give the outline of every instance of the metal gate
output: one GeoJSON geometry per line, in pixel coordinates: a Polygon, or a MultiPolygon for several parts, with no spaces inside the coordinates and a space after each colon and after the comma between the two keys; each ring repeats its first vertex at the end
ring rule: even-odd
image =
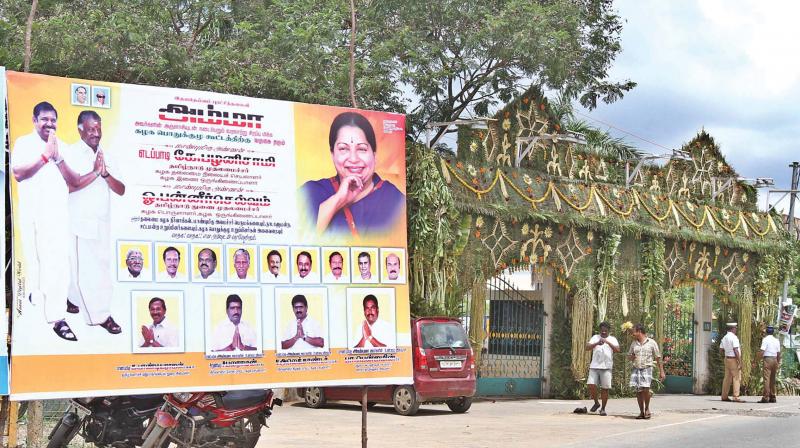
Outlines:
{"type": "Polygon", "coordinates": [[[665,383],[665,392],[670,393],[692,393],[693,387],[694,341],[694,314],[682,310],[680,303],[668,305],[664,327],[665,338],[662,349],[662,354],[664,362],[666,376],[665,383]]]}
{"type": "Polygon", "coordinates": [[[477,389],[477,395],[502,395],[537,396],[541,394],[541,384],[544,314],[541,291],[520,291],[500,276],[488,280],[487,287],[488,317],[486,325],[487,335],[481,360],[477,389]]]}

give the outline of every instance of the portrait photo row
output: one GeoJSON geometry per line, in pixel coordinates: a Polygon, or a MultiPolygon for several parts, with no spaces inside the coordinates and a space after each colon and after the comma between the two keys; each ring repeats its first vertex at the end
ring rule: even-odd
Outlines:
{"type": "Polygon", "coordinates": [[[121,282],[185,283],[189,282],[212,283],[316,284],[401,284],[406,282],[406,265],[405,248],[284,246],[241,244],[223,244],[208,242],[197,243],[133,241],[117,241],[117,279],[121,282]]]}

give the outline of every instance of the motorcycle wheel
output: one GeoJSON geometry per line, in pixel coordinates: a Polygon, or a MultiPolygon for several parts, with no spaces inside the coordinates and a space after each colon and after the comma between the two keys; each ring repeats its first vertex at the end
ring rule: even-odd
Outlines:
{"type": "Polygon", "coordinates": [[[261,420],[256,416],[251,416],[241,420],[242,427],[242,431],[244,435],[244,439],[239,446],[246,448],[255,448],[260,437],[261,427],[261,420]]]}
{"type": "Polygon", "coordinates": [[[67,413],[59,421],[56,428],[54,428],[50,435],[46,448],[66,448],[77,433],[80,428],[80,423],[78,415],[74,413],[67,413]],[[67,423],[72,419],[72,424],[67,423]]]}
{"type": "Polygon", "coordinates": [[[165,448],[169,446],[170,442],[168,437],[169,433],[166,429],[156,425],[155,426],[148,436],[146,440],[145,439],[142,445],[142,448],[165,448]]]}

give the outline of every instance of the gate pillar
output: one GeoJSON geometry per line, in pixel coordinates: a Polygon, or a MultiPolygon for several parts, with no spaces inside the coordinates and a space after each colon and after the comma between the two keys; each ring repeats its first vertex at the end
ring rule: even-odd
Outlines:
{"type": "Polygon", "coordinates": [[[693,394],[704,394],[709,380],[709,365],[708,354],[712,344],[712,308],[714,296],[713,291],[700,283],[695,283],[695,294],[694,311],[695,319],[694,362],[693,375],[694,379],[693,386],[693,394]]]}
{"type": "Polygon", "coordinates": [[[542,398],[550,398],[550,367],[551,353],[550,349],[551,345],[552,324],[554,305],[554,284],[552,274],[544,272],[537,274],[533,274],[539,277],[535,280],[541,282],[544,317],[543,333],[542,335],[543,347],[542,351],[541,394],[542,398]]]}

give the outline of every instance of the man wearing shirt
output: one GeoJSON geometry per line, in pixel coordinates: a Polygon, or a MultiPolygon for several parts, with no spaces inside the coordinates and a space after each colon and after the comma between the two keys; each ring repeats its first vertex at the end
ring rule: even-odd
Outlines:
{"type": "Polygon", "coordinates": [[[391,324],[379,318],[379,311],[378,300],[376,296],[372,294],[368,294],[364,298],[362,303],[365,320],[361,322],[360,332],[353,344],[353,348],[380,348],[387,347],[391,348],[395,346],[395,331],[391,324]]]}
{"type": "Polygon", "coordinates": [[[776,403],[776,376],[781,364],[781,348],[780,341],[774,335],[774,327],[769,325],[766,329],[767,334],[762,340],[759,352],[759,357],[763,358],[763,373],[764,387],[762,397],[758,403],[776,403]]]}
{"type": "Polygon", "coordinates": [[[149,303],[149,312],[153,321],[152,325],[143,325],[141,328],[142,340],[141,347],[177,347],[179,344],[179,338],[177,330],[167,321],[166,316],[167,309],[164,299],[157,297],[153,297],[149,303]]]}
{"type": "Polygon", "coordinates": [[[33,109],[33,132],[18,138],[14,143],[10,157],[10,169],[17,184],[18,202],[17,212],[19,228],[24,229],[21,235],[25,264],[26,285],[31,303],[43,305],[46,320],[60,338],[70,341],[78,341],[65,319],[65,308],[70,286],[70,266],[68,262],[70,255],[69,208],[69,187],[77,182],[78,175],[71,170],[60,154],[67,146],[56,136],[58,113],[49,102],[40,102],[33,109]]]}
{"type": "Polygon", "coordinates": [[[739,403],[743,402],[739,397],[740,391],[741,365],[740,342],[736,335],[737,329],[737,323],[727,323],[727,332],[721,341],[720,346],[720,350],[725,357],[724,364],[725,370],[722,388],[721,401],[731,401],[739,403]],[[728,396],[732,382],[733,388],[733,400],[729,399],[728,396]]]}
{"type": "Polygon", "coordinates": [[[291,321],[285,329],[281,343],[281,348],[288,351],[301,352],[305,351],[323,349],[325,344],[320,325],[307,315],[308,305],[306,297],[299,293],[292,298],[292,308],[296,319],[291,321]]]}
{"type": "Polygon", "coordinates": [[[606,322],[602,322],[599,326],[599,334],[594,334],[585,347],[587,351],[592,350],[592,357],[587,382],[590,395],[594,402],[590,412],[595,412],[600,409],[599,415],[603,416],[607,415],[605,410],[608,399],[608,391],[611,387],[613,362],[613,354],[620,351],[619,343],[615,337],[609,335],[610,325],[606,322]],[[598,400],[597,389],[598,385],[601,391],[602,407],[598,400]]]}
{"type": "Polygon", "coordinates": [[[243,303],[241,297],[236,294],[230,294],[226,300],[226,312],[228,319],[224,320],[217,325],[214,331],[212,339],[212,350],[217,352],[222,351],[253,351],[257,350],[258,342],[256,333],[250,325],[241,320],[243,309],[243,303]]]}
{"type": "MultiPolygon", "coordinates": [[[[77,120],[77,127],[80,138],[64,155],[65,161],[78,173],[83,173],[76,184],[70,186],[69,202],[70,210],[72,278],[69,297],[80,298],[87,325],[99,325],[112,334],[118,334],[122,331],[111,315],[112,284],[110,267],[111,259],[110,221],[111,193],[121,197],[125,192],[125,185],[110,172],[111,167],[100,145],[102,135],[101,118],[96,112],[88,110],[80,113],[77,120]]],[[[141,252],[135,251],[139,256],[134,272],[130,259],[127,260],[129,273],[137,278],[142,270],[141,252]]]]}
{"type": "Polygon", "coordinates": [[[634,340],[630,347],[628,354],[631,361],[633,361],[630,386],[635,388],[637,392],[637,402],[641,413],[635,419],[651,419],[651,414],[649,408],[651,395],[650,390],[652,379],[652,372],[654,364],[658,364],[659,370],[659,377],[662,382],[665,378],[665,374],[658,344],[652,339],[647,336],[646,331],[642,323],[634,325],[633,330],[634,340]]]}

